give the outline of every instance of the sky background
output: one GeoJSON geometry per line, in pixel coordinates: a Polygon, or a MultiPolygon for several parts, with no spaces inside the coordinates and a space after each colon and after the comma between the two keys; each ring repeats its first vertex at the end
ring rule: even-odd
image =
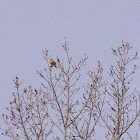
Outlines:
{"type": "MultiPolygon", "coordinates": [[[[64,41],[65,36],[70,43],[69,46],[71,54],[76,62],[86,53],[88,57],[86,68],[89,70],[97,66],[97,60],[101,60],[105,71],[109,71],[109,67],[113,62],[111,51],[111,48],[121,45],[122,41],[129,42],[134,49],[140,51],[140,0],[116,0],[118,1],[110,0],[0,0],[0,92],[0,114],[5,111],[4,107],[7,106],[12,97],[12,92],[14,91],[13,84],[13,80],[17,74],[25,85],[32,85],[35,87],[39,87],[40,80],[36,72],[37,68],[39,70],[43,68],[44,61],[42,52],[45,48],[50,51],[50,54],[55,57],[59,56],[63,58],[64,53],[61,45],[64,41]]],[[[137,64],[139,68],[135,77],[135,87],[139,89],[140,69],[140,62],[138,59],[137,64]]],[[[7,138],[3,138],[0,135],[0,139],[7,140],[7,138]]],[[[0,117],[0,123],[2,120],[0,117]]]]}

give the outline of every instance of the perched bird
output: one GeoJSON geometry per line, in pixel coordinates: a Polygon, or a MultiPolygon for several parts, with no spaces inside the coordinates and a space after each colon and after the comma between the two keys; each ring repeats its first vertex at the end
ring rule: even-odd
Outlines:
{"type": "Polygon", "coordinates": [[[56,62],[52,59],[50,59],[50,61],[51,67],[55,66],[56,68],[56,62]]]}

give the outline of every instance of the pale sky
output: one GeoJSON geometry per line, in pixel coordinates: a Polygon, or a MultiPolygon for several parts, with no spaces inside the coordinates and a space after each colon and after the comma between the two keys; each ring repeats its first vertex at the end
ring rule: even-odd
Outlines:
{"type": "MultiPolygon", "coordinates": [[[[64,41],[65,36],[70,43],[70,50],[72,55],[77,62],[81,56],[85,53],[88,55],[87,68],[93,68],[97,65],[97,60],[101,60],[105,69],[109,71],[109,66],[112,62],[111,48],[121,45],[122,40],[130,43],[134,50],[140,50],[140,0],[68,0],[0,0],[0,51],[1,49],[0,58],[0,92],[0,114],[4,112],[4,107],[7,106],[9,101],[11,101],[12,93],[14,91],[13,84],[13,80],[17,74],[24,84],[28,86],[30,84],[34,86],[34,87],[39,86],[39,78],[36,72],[36,69],[42,69],[44,63],[42,52],[45,48],[48,49],[53,56],[61,56],[65,53],[62,50],[61,45],[64,41]]],[[[139,89],[140,69],[140,62],[138,59],[137,63],[139,68],[135,77],[135,87],[139,89]]],[[[3,138],[0,135],[0,139],[7,140],[7,138],[3,138]]]]}

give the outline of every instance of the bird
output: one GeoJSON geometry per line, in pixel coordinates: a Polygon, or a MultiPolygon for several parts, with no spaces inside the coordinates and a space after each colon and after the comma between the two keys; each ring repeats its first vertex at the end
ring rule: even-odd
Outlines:
{"type": "Polygon", "coordinates": [[[51,67],[55,66],[56,68],[56,62],[52,59],[50,59],[50,61],[51,67]]]}

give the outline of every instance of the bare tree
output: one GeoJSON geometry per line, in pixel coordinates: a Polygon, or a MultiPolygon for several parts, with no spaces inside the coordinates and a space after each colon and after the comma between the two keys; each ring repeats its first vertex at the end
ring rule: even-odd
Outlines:
{"type": "Polygon", "coordinates": [[[105,112],[104,116],[101,117],[105,124],[108,130],[108,134],[106,135],[106,139],[109,140],[118,140],[123,139],[124,134],[128,134],[128,135],[130,139],[129,131],[128,131],[130,128],[138,118],[140,115],[140,111],[138,106],[139,100],[138,95],[135,91],[137,90],[132,91],[130,88],[131,81],[134,79],[132,77],[137,67],[136,65],[132,63],[134,60],[138,58],[138,52],[136,52],[134,56],[130,56],[130,51],[132,47],[127,43],[122,42],[122,46],[117,47],[117,49],[112,49],[113,54],[117,59],[117,65],[115,66],[111,66],[109,74],[111,76],[112,80],[110,83],[109,90],[108,88],[107,92],[110,97],[108,104],[109,108],[105,112]],[[131,66],[133,66],[132,70],[131,71],[131,66]]]}
{"type": "Polygon", "coordinates": [[[90,79],[90,80],[89,84],[88,82],[85,88],[84,86],[85,94],[84,92],[83,97],[85,101],[87,104],[84,109],[84,110],[80,116],[77,120],[73,122],[73,127],[71,128],[73,131],[75,135],[75,137],[79,137],[82,140],[94,139],[93,138],[94,134],[95,136],[95,131],[97,124],[98,126],[99,121],[102,111],[105,100],[105,90],[104,90],[107,83],[104,82],[102,78],[102,75],[103,69],[100,63],[100,61],[98,61],[98,67],[96,71],[89,71],[87,74],[90,79]]]}
{"type": "Polygon", "coordinates": [[[98,130],[97,127],[101,129],[106,129],[107,133],[105,137],[108,140],[118,140],[123,139],[124,134],[127,134],[130,139],[133,139],[129,132],[131,126],[139,119],[140,113],[138,106],[139,100],[138,96],[139,96],[136,92],[131,90],[130,86],[132,79],[133,73],[134,75],[136,68],[135,63],[132,72],[130,69],[132,65],[128,66],[137,58],[137,53],[133,56],[130,57],[130,52],[131,48],[128,43],[124,44],[116,49],[112,49],[114,55],[117,59],[117,66],[111,66],[109,74],[113,81],[108,82],[103,81],[103,69],[99,60],[98,65],[96,71],[90,71],[85,74],[88,78],[86,85],[81,85],[81,71],[87,59],[86,54],[77,64],[73,63],[73,59],[70,55],[67,41],[65,41],[62,47],[66,55],[62,61],[58,56],[56,59],[50,57],[48,50],[43,51],[44,57],[46,63],[46,67],[41,71],[37,71],[42,80],[40,89],[33,89],[30,85],[28,88],[24,88],[23,91],[20,89],[21,85],[17,76],[14,82],[15,88],[16,90],[13,94],[13,100],[10,104],[10,108],[6,108],[9,113],[7,115],[3,114],[2,116],[6,127],[0,127],[2,134],[9,137],[14,140],[44,140],[51,139],[58,140],[62,139],[67,140],[89,140],[95,138],[96,134],[98,130]]]}
{"type": "Polygon", "coordinates": [[[16,91],[17,92],[13,93],[13,100],[14,101],[10,102],[10,106],[9,108],[5,108],[8,110],[9,114],[7,115],[2,115],[4,121],[6,125],[6,127],[5,129],[1,128],[1,129],[3,132],[2,134],[9,137],[14,140],[34,140],[34,139],[38,140],[43,139],[41,140],[46,140],[52,131],[53,124],[52,126],[48,126],[48,115],[46,111],[44,114],[44,106],[42,106],[46,104],[46,102],[44,99],[44,95],[41,93],[43,93],[40,89],[39,91],[36,89],[33,90],[31,86],[30,85],[27,89],[26,87],[23,92],[21,91],[20,90],[20,85],[18,77],[16,77],[16,80],[14,80],[15,87],[16,91]]]}
{"type": "Polygon", "coordinates": [[[87,58],[86,54],[85,57],[78,62],[80,63],[76,64],[77,65],[72,64],[72,57],[69,56],[69,53],[68,44],[65,39],[65,43],[62,46],[66,54],[66,55],[65,63],[63,63],[59,58],[57,58],[56,67],[50,66],[50,58],[47,50],[44,52],[46,61],[48,66],[46,67],[49,69],[44,69],[46,74],[46,75],[39,72],[38,72],[41,77],[48,83],[46,84],[42,83],[42,84],[44,88],[44,93],[46,96],[45,100],[48,102],[48,105],[50,112],[48,110],[48,115],[50,120],[55,127],[60,131],[61,135],[56,137],[58,139],[62,139],[62,134],[64,140],[73,138],[72,137],[69,127],[78,119],[78,118],[84,110],[86,106],[89,99],[87,99],[79,109],[79,104],[78,95],[76,94],[80,94],[80,87],[76,85],[80,79],[81,76],[79,72],[80,72],[81,68],[84,64],[87,58]],[[66,67],[63,66],[66,65],[64,64],[67,63],[66,67]],[[54,117],[54,115],[56,116],[58,117],[54,117]]]}

